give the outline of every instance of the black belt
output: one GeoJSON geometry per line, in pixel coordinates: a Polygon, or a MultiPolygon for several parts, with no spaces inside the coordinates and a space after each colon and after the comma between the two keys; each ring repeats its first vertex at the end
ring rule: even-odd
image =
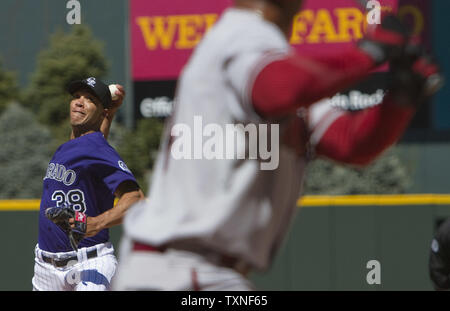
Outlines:
{"type": "MultiPolygon", "coordinates": [[[[51,264],[56,267],[65,267],[69,262],[74,261],[78,262],[78,260],[77,256],[74,256],[63,259],[57,259],[48,257],[42,254],[42,258],[44,262],[51,264]]],[[[97,257],[98,256],[97,249],[90,250],[92,251],[87,252],[87,257],[88,259],[97,257]]]]}

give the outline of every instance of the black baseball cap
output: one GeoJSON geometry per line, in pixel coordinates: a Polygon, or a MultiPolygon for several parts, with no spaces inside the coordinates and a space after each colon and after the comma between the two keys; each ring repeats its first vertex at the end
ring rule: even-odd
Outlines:
{"type": "Polygon", "coordinates": [[[73,81],[68,84],[67,91],[73,95],[74,93],[82,88],[85,88],[92,92],[102,103],[105,108],[110,108],[112,105],[112,99],[110,91],[108,86],[100,80],[94,77],[89,77],[89,78],[82,80],[73,81]]]}

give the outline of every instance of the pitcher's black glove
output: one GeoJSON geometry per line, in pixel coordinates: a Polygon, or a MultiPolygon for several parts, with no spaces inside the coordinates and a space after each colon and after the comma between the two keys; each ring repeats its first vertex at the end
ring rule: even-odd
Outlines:
{"type": "Polygon", "coordinates": [[[72,248],[76,251],[78,250],[78,246],[81,241],[84,237],[86,232],[87,224],[87,215],[78,211],[75,211],[71,205],[65,205],[61,207],[55,207],[47,208],[45,211],[45,216],[63,230],[67,235],[71,244],[72,248]],[[68,221],[73,218],[74,222],[73,228],[68,221]]]}

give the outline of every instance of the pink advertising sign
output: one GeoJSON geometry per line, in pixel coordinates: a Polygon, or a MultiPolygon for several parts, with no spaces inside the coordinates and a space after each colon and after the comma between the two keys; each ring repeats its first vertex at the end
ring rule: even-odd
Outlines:
{"type": "MultiPolygon", "coordinates": [[[[194,0],[190,1],[180,0],[131,0],[130,21],[132,60],[132,75],[134,81],[168,80],[176,79],[192,52],[207,30],[211,28],[225,9],[233,4],[233,0],[194,0]]],[[[303,53],[312,53],[319,54],[334,53],[362,38],[367,26],[367,10],[363,10],[356,0],[305,0],[302,10],[295,16],[290,41],[295,48],[303,53]]],[[[382,12],[396,12],[410,23],[416,34],[421,36],[426,33],[427,10],[422,1],[413,0],[391,0],[379,0],[382,12]]]]}
{"type": "Polygon", "coordinates": [[[132,62],[132,76],[135,81],[144,80],[153,80],[172,79],[178,77],[180,71],[188,59],[194,48],[209,28],[213,26],[224,9],[232,4],[232,0],[193,0],[189,1],[183,0],[130,0],[130,19],[132,62]]]}

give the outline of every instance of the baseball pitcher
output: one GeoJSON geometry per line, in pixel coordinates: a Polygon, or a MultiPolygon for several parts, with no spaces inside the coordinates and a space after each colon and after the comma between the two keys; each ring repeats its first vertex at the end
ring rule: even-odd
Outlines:
{"type": "Polygon", "coordinates": [[[72,128],[71,139],[58,148],[50,161],[46,174],[43,179],[43,189],[39,217],[39,231],[38,242],[35,248],[35,261],[34,276],[32,280],[33,290],[39,291],[46,290],[56,291],[65,290],[106,290],[110,288],[110,283],[116,269],[117,263],[113,247],[109,240],[108,228],[121,223],[123,217],[129,206],[143,197],[134,177],[114,148],[107,143],[106,138],[114,113],[122,103],[124,92],[122,86],[118,87],[118,99],[113,102],[108,86],[98,79],[92,77],[84,80],[72,82],[67,89],[73,97],[70,103],[70,120],[72,128]],[[117,204],[113,207],[115,197],[119,198],[117,204]]]}

